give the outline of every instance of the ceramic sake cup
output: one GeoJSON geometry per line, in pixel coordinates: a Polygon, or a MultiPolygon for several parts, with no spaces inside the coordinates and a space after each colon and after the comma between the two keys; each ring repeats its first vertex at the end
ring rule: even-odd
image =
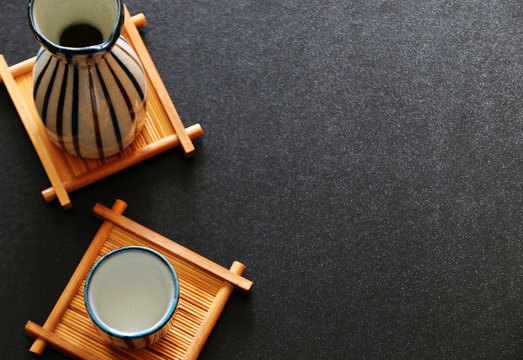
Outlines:
{"type": "Polygon", "coordinates": [[[117,249],[108,253],[97,261],[92,268],[85,283],[84,296],[85,305],[88,313],[93,322],[98,333],[106,342],[119,347],[130,349],[145,347],[158,341],[170,330],[174,313],[179,300],[179,284],[175,270],[164,256],[149,248],[136,246],[129,246],[117,249]]]}

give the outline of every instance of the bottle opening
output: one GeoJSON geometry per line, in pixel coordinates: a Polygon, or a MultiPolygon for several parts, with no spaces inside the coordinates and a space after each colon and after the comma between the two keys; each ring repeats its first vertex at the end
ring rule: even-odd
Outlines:
{"type": "Polygon", "coordinates": [[[169,320],[177,305],[179,293],[179,286],[176,274],[165,258],[147,248],[133,247],[124,247],[110,253],[93,267],[86,289],[85,297],[90,315],[106,330],[128,336],[133,336],[142,332],[155,332],[169,320]]]}
{"type": "Polygon", "coordinates": [[[88,24],[74,24],[66,28],[61,34],[59,44],[66,47],[86,47],[95,45],[103,43],[103,36],[101,32],[95,27],[88,24]]]}
{"type": "Polygon", "coordinates": [[[47,47],[85,48],[102,44],[111,40],[114,36],[118,37],[123,17],[121,0],[31,0],[29,4],[29,11],[30,23],[37,38],[47,47]]]}

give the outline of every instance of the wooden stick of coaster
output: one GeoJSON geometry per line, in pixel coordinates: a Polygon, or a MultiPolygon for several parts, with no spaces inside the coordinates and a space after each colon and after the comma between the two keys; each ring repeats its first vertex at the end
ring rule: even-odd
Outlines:
{"type": "MultiPolygon", "coordinates": [[[[154,143],[145,146],[133,152],[127,154],[115,161],[99,167],[65,182],[63,182],[63,186],[68,193],[79,189],[120,171],[175,147],[180,144],[179,136],[175,134],[167,136],[154,143]]],[[[199,123],[182,130],[188,135],[191,140],[203,135],[203,131],[199,123]]],[[[42,195],[47,203],[56,199],[56,191],[54,186],[42,191],[42,195]]]]}
{"type": "Polygon", "coordinates": [[[180,142],[186,156],[190,157],[194,155],[195,149],[189,137],[184,130],[184,126],[175,108],[171,98],[145,45],[137,29],[131,21],[127,21],[130,19],[130,13],[125,5],[125,15],[126,19],[124,23],[124,29],[141,61],[143,66],[153,85],[164,108],[166,113],[170,120],[177,135],[179,136],[180,142]]]}
{"type": "Polygon", "coordinates": [[[220,278],[231,283],[240,290],[246,293],[250,292],[252,286],[252,282],[242,277],[198,254],[145,227],[110,209],[98,203],[97,203],[93,210],[95,216],[103,220],[107,220],[141,238],[145,241],[153,244],[162,248],[176,256],[181,258],[193,264],[199,268],[220,278]]]}
{"type": "Polygon", "coordinates": [[[4,81],[7,89],[17,110],[29,136],[48,175],[51,183],[55,189],[61,205],[65,208],[71,208],[71,202],[67,193],[61,181],[57,171],[47,150],[49,140],[43,129],[35,123],[31,117],[31,114],[9,69],[4,57],[0,54],[0,76],[4,81]]]}
{"type": "MultiPolygon", "coordinates": [[[[90,269],[101,248],[105,242],[113,228],[113,223],[109,221],[104,221],[83,257],[49,316],[42,328],[48,331],[53,331],[59,322],[74,296],[77,290],[90,269]]],[[[46,341],[39,337],[30,348],[30,352],[41,355],[46,345],[46,341]]],[[[121,200],[116,200],[111,210],[115,213],[121,215],[127,206],[125,202],[121,200]]]]}
{"type": "MultiPolygon", "coordinates": [[[[36,59],[36,56],[33,57],[26,60],[16,64],[9,67],[9,70],[14,78],[15,78],[28,72],[33,70],[33,66],[36,59]]],[[[0,77],[0,83],[2,83],[2,79],[0,77]]]]}
{"type": "Polygon", "coordinates": [[[39,339],[43,339],[50,344],[55,348],[60,351],[66,354],[78,359],[93,360],[99,360],[99,358],[83,348],[80,347],[73,343],[30,321],[28,321],[25,327],[25,333],[30,336],[39,339]]]}
{"type": "MultiPolygon", "coordinates": [[[[13,77],[13,78],[17,78],[17,77],[26,73],[33,70],[33,66],[36,59],[36,56],[16,64],[9,67],[9,70],[13,77]]],[[[147,25],[146,19],[143,13],[139,13],[131,17],[131,21],[132,20],[136,27],[141,27],[147,25]]],[[[0,84],[2,83],[2,79],[0,76],[0,84]]]]}
{"type": "MultiPolygon", "coordinates": [[[[190,346],[185,355],[184,360],[197,359],[206,341],[215,325],[223,310],[234,288],[234,285],[224,280],[222,287],[219,291],[214,300],[200,328],[194,337],[198,341],[193,341],[190,346]]],[[[235,261],[229,271],[239,276],[243,273],[245,266],[239,262],[235,261]]]]}

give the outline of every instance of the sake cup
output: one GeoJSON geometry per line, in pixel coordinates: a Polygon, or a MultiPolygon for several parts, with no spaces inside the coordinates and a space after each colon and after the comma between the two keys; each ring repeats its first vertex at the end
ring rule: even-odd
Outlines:
{"type": "Polygon", "coordinates": [[[179,284],[175,270],[164,256],[149,248],[136,246],[129,246],[117,249],[108,253],[97,261],[92,268],[85,283],[84,298],[86,309],[98,333],[106,342],[119,347],[130,349],[145,347],[158,341],[170,330],[174,313],[179,301],[179,284]]]}

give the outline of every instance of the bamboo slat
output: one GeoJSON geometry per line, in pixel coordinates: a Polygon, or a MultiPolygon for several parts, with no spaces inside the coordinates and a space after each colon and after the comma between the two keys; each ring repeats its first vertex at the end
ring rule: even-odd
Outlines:
{"type": "Polygon", "coordinates": [[[25,325],[25,331],[29,336],[40,339],[44,338],[56,348],[63,352],[72,356],[79,359],[93,360],[97,360],[98,358],[90,352],[79,346],[45,329],[30,321],[25,325]]]}
{"type": "Polygon", "coordinates": [[[185,133],[184,127],[165,86],[137,29],[131,21],[126,21],[131,18],[127,7],[125,7],[125,14],[126,20],[124,24],[124,29],[126,33],[133,45],[143,65],[148,77],[150,78],[155,91],[173,126],[180,139],[180,142],[187,157],[194,155],[195,148],[190,139],[185,133]]]}
{"type": "MultiPolygon", "coordinates": [[[[43,328],[29,321],[25,330],[28,335],[37,338],[30,351],[41,354],[46,343],[73,357],[81,359],[120,359],[153,360],[196,359],[201,351],[235,286],[232,282],[203,269],[189,259],[181,258],[176,247],[166,247],[154,241],[154,232],[138,235],[116,222],[105,219],[103,223],[43,328]],[[84,303],[83,294],[87,273],[93,263],[108,252],[123,246],[130,245],[146,246],[162,253],[170,262],[177,273],[180,285],[180,300],[173,320],[172,329],[162,340],[151,346],[142,349],[128,350],[107,345],[97,333],[87,314],[84,303]]],[[[241,277],[245,266],[238,262],[234,262],[230,270],[225,271],[250,283],[251,282],[241,277]]],[[[121,215],[127,205],[123,201],[117,200],[111,209],[111,214],[121,215]]],[[[95,215],[101,207],[98,203],[94,210],[95,215]]]]}
{"type": "Polygon", "coordinates": [[[123,228],[146,241],[149,244],[153,244],[160,247],[193,264],[201,269],[210,273],[224,280],[228,281],[244,292],[249,292],[252,286],[252,282],[244,278],[233,273],[226,269],[180,245],[173,242],[159,234],[107,208],[100,204],[96,204],[93,211],[96,216],[102,219],[110,221],[122,228],[123,228]]]}
{"type": "MultiPolygon", "coordinates": [[[[87,275],[95,260],[95,258],[112,230],[113,224],[106,220],[102,225],[75,271],[66,287],[45,323],[43,328],[50,331],[54,330],[60,319],[66,310],[80,284],[87,275]]],[[[45,348],[45,340],[37,339],[30,348],[31,352],[40,355],[45,348]]],[[[122,214],[128,204],[118,199],[113,206],[113,211],[122,214]]]]}
{"type": "MultiPolygon", "coordinates": [[[[232,292],[234,288],[232,284],[225,281],[224,280],[223,285],[217,294],[209,312],[207,313],[205,321],[210,325],[206,327],[201,327],[196,335],[197,338],[203,338],[207,339],[211,332],[232,292]]],[[[190,359],[196,359],[202,350],[204,343],[197,342],[193,342],[189,348],[186,355],[190,359]]],[[[239,262],[235,261],[231,267],[230,271],[237,274],[241,274],[245,268],[245,266],[239,262]]]]}
{"type": "Polygon", "coordinates": [[[71,208],[71,202],[67,193],[62,183],[58,172],[52,157],[47,150],[50,145],[49,139],[43,134],[43,130],[36,125],[32,119],[32,115],[29,108],[26,104],[23,93],[21,93],[14,79],[9,71],[7,64],[3,56],[0,54],[0,77],[4,79],[8,91],[19,114],[27,132],[47,173],[51,183],[55,189],[61,205],[65,208],[71,208]]]}
{"type": "MultiPolygon", "coordinates": [[[[67,180],[63,184],[67,192],[72,192],[95,182],[102,178],[109,176],[127,168],[135,164],[148,159],[179,145],[179,137],[176,135],[169,135],[152,143],[146,144],[142,147],[138,147],[134,152],[128,152],[120,158],[117,162],[111,163],[107,163],[92,170],[79,175],[72,179],[67,180]]],[[[198,123],[189,127],[184,130],[191,139],[201,136],[203,132],[201,127],[198,123]]],[[[42,191],[42,194],[47,203],[56,199],[56,192],[53,186],[42,191]]]]}
{"type": "Polygon", "coordinates": [[[131,145],[118,154],[102,159],[85,159],[74,156],[62,151],[51,143],[41,122],[32,97],[32,70],[35,59],[34,57],[8,68],[2,56],[0,60],[0,82],[4,82],[48,176],[52,186],[41,192],[47,203],[58,198],[63,208],[72,207],[68,194],[177,146],[181,144],[185,153],[190,155],[194,153],[194,147],[191,140],[203,135],[202,127],[198,123],[185,129],[182,123],[148,52],[136,28],[146,24],[145,16],[141,14],[130,17],[127,9],[123,35],[136,51],[144,66],[148,88],[147,113],[143,130],[131,145]]]}

